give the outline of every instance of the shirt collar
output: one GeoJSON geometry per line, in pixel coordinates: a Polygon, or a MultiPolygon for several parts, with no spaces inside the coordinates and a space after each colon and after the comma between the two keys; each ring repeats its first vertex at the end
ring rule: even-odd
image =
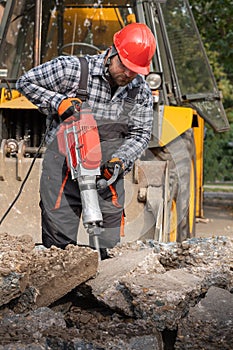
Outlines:
{"type": "Polygon", "coordinates": [[[107,50],[103,52],[104,53],[98,55],[92,56],[93,60],[92,73],[93,76],[103,76],[104,74],[105,60],[109,50],[108,48],[107,50]]]}

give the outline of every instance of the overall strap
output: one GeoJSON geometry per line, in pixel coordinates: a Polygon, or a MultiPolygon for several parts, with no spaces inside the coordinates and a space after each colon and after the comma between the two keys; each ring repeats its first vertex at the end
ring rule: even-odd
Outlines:
{"type": "Polygon", "coordinates": [[[134,88],[129,90],[128,93],[127,98],[131,100],[135,100],[136,95],[138,94],[139,88],[140,87],[134,87],[134,88]]]}
{"type": "Polygon", "coordinates": [[[88,72],[88,64],[87,60],[83,57],[78,57],[80,62],[81,67],[80,80],[79,84],[79,88],[77,92],[77,97],[84,101],[87,99],[87,90],[88,72]]]}
{"type": "Polygon", "coordinates": [[[126,99],[125,97],[124,110],[127,115],[129,114],[129,113],[132,109],[134,107],[136,95],[138,94],[139,90],[139,86],[135,87],[133,89],[129,89],[128,92],[126,99]]]}
{"type": "MultiPolygon", "coordinates": [[[[133,104],[135,103],[134,101],[136,97],[137,93],[138,95],[139,89],[140,87],[138,86],[136,87],[132,88],[134,89],[130,89],[129,88],[128,93],[126,100],[126,103],[131,104],[129,103],[133,104]]],[[[142,81],[141,77],[140,76],[140,81],[142,81]]]]}

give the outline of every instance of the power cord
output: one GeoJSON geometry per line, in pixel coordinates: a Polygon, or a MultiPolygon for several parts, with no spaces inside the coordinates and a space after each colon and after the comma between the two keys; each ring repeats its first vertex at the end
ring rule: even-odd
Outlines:
{"type": "Polygon", "coordinates": [[[0,226],[5,219],[20,196],[25,185],[31,172],[35,162],[40,153],[40,151],[45,141],[45,139],[51,126],[52,122],[52,120],[49,125],[47,127],[44,135],[36,153],[35,154],[30,166],[25,177],[15,198],[9,207],[0,220],[0,226]]]}

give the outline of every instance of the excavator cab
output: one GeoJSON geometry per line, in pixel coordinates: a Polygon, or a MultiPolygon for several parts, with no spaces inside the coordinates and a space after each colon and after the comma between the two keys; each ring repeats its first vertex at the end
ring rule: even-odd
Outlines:
{"type": "Polygon", "coordinates": [[[1,217],[17,194],[30,166],[33,157],[37,153],[37,159],[26,185],[20,197],[0,227],[0,232],[7,231],[12,234],[31,234],[36,241],[40,241],[39,184],[41,162],[45,148],[41,147],[46,129],[46,118],[24,97],[14,89],[17,78],[33,67],[61,55],[75,55],[80,56],[98,54],[111,46],[114,33],[129,23],[138,22],[147,24],[156,37],[157,49],[152,61],[150,74],[145,78],[150,85],[154,99],[154,119],[152,136],[148,149],[136,163],[133,172],[126,179],[127,196],[126,207],[127,220],[125,240],[132,240],[149,237],[161,241],[180,241],[195,234],[195,216],[203,216],[202,199],[204,122],[208,123],[218,132],[224,132],[230,127],[221,101],[222,97],[218,89],[194,20],[188,0],[117,1],[98,0],[94,2],[89,0],[50,0],[8,0],[0,2],[0,89],[1,93],[0,106],[0,189],[1,202],[0,215],[1,217]]]}

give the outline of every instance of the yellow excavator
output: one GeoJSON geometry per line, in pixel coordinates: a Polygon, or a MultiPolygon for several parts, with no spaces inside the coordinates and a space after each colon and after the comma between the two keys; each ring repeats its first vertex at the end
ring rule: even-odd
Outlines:
{"type": "MultiPolygon", "coordinates": [[[[80,56],[99,53],[112,45],[113,34],[129,23],[138,22],[147,24],[156,37],[157,49],[152,61],[149,75],[145,77],[151,88],[154,100],[154,112],[153,131],[149,146],[140,159],[135,163],[133,171],[125,177],[126,203],[126,218],[125,235],[121,241],[134,241],[140,239],[153,239],[160,242],[182,241],[195,235],[195,218],[203,216],[203,159],[204,125],[208,122],[216,132],[224,132],[230,128],[222,103],[222,98],[212,73],[188,0],[152,0],[148,1],[117,0],[113,1],[105,0],[55,0],[8,0],[0,2],[0,177],[0,233],[5,232],[15,235],[28,234],[32,236],[35,242],[40,242],[39,182],[41,170],[41,165],[45,148],[43,141],[46,128],[46,118],[38,109],[15,89],[15,84],[18,77],[33,67],[61,55],[75,55],[80,56]]],[[[85,242],[85,236],[80,231],[78,242],[85,242]]]]}

